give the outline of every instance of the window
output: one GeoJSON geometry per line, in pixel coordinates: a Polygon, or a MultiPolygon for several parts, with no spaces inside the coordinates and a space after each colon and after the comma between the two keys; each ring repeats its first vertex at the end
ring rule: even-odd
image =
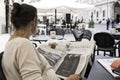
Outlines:
{"type": "Polygon", "coordinates": [[[93,18],[93,12],[91,12],[91,18],[93,18]]]}
{"type": "Polygon", "coordinates": [[[105,17],[105,10],[103,10],[103,17],[105,17]]]}
{"type": "Polygon", "coordinates": [[[99,12],[97,10],[97,18],[99,16],[99,12]]]}

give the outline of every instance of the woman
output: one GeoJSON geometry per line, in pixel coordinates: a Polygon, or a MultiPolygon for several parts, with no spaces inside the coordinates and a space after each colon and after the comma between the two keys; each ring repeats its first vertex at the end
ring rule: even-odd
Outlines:
{"type": "MultiPolygon", "coordinates": [[[[11,36],[9,40],[6,45],[3,57],[2,64],[3,70],[7,79],[8,80],[59,80],[59,78],[57,78],[55,73],[54,71],[43,56],[40,54],[38,54],[36,50],[32,44],[29,40],[29,37],[36,32],[37,20],[37,11],[35,7],[25,4],[21,4],[15,3],[13,5],[13,9],[11,13],[11,24],[12,22],[14,29],[15,27],[15,32],[11,36]]],[[[79,75],[75,74],[76,75],[70,75],[72,76],[68,77],[68,80],[77,80],[79,79],[79,75]]]]}

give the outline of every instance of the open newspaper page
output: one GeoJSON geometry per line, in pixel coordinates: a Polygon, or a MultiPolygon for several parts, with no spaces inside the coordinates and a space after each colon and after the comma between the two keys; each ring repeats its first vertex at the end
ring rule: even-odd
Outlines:
{"type": "Polygon", "coordinates": [[[70,76],[70,75],[75,73],[79,63],[80,62],[81,54],[67,54],[64,58],[64,59],[56,71],[56,74],[62,76],[66,77],[70,76]]]}

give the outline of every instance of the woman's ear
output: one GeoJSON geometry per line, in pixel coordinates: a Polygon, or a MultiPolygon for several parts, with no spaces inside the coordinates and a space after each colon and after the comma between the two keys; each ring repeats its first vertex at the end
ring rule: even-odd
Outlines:
{"type": "Polygon", "coordinates": [[[31,31],[33,35],[36,31],[37,27],[37,18],[34,18],[32,22],[31,20],[31,31]]]}
{"type": "Polygon", "coordinates": [[[33,21],[34,21],[35,26],[37,26],[37,18],[35,17],[33,21]]]}

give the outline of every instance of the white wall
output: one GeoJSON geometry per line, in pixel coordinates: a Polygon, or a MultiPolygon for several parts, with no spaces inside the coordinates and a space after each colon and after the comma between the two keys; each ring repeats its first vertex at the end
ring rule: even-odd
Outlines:
{"type": "Polygon", "coordinates": [[[5,9],[4,0],[0,0],[0,33],[2,33],[5,27],[5,9]]]}

